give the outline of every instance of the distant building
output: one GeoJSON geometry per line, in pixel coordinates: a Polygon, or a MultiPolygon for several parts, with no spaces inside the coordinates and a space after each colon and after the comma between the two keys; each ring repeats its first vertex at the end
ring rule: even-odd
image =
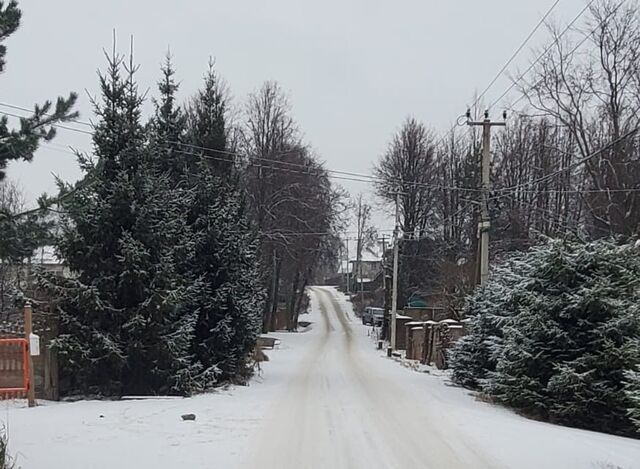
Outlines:
{"type": "Polygon", "coordinates": [[[354,259],[350,259],[348,263],[348,272],[350,279],[350,290],[354,292],[363,291],[374,291],[376,282],[380,280],[383,272],[383,267],[381,255],[370,249],[364,249],[360,260],[354,259]]]}
{"type": "Polygon", "coordinates": [[[34,267],[39,268],[46,272],[54,273],[59,276],[70,277],[71,273],[69,269],[61,259],[56,255],[54,246],[43,246],[35,250],[34,254],[31,258],[29,263],[25,264],[25,268],[32,268],[34,267]]]}

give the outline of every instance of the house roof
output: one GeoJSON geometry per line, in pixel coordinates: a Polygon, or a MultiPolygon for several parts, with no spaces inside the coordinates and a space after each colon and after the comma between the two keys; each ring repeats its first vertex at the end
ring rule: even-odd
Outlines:
{"type": "Polygon", "coordinates": [[[36,249],[31,259],[31,264],[50,265],[62,265],[63,263],[61,259],[57,255],[53,246],[43,246],[36,249]]]}

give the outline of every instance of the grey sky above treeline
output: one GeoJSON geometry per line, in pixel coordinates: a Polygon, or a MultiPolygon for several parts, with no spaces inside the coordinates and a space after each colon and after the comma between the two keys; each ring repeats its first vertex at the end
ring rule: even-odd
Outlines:
{"type": "MultiPolygon", "coordinates": [[[[8,40],[7,70],[1,77],[0,102],[27,107],[73,90],[80,93],[78,108],[84,121],[94,118],[88,96],[98,94],[97,70],[106,66],[102,49],[110,49],[115,28],[120,52],[128,52],[130,34],[135,37],[135,60],[141,66],[138,76],[140,88],[154,94],[161,61],[170,46],[181,85],[180,96],[186,99],[198,89],[209,57],[215,57],[217,70],[229,85],[234,105],[241,106],[247,94],[267,80],[277,80],[289,94],[296,119],[306,139],[331,169],[369,173],[391,136],[408,114],[416,117],[439,131],[446,130],[465,109],[475,92],[482,91],[554,1],[550,0],[325,0],[312,2],[299,0],[109,0],[19,0],[23,15],[22,27],[8,40]]],[[[53,173],[70,182],[81,176],[73,155],[64,150],[69,146],[82,150],[91,150],[90,136],[62,130],[53,145],[44,145],[32,163],[10,163],[8,176],[22,185],[31,206],[39,194],[56,190],[53,173]]],[[[554,20],[565,25],[585,6],[584,0],[561,0],[554,13],[554,20]]],[[[510,68],[512,74],[525,67],[533,56],[530,49],[543,43],[549,36],[542,28],[510,68]]],[[[499,96],[510,83],[505,74],[487,94],[489,100],[499,96]]],[[[352,193],[371,191],[367,184],[336,180],[352,193]]]]}

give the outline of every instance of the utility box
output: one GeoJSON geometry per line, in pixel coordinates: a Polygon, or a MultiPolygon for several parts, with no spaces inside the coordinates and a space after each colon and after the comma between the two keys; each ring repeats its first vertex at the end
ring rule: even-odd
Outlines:
{"type": "Polygon", "coordinates": [[[34,333],[30,333],[29,336],[29,351],[31,356],[39,356],[40,354],[40,337],[34,333]]]}

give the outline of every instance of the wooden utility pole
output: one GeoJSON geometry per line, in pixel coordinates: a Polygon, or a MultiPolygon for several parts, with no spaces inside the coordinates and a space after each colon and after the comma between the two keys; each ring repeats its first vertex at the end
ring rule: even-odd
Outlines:
{"type": "Polygon", "coordinates": [[[399,246],[399,234],[400,222],[399,217],[400,191],[396,192],[395,207],[395,226],[393,236],[394,249],[393,270],[392,298],[391,313],[391,339],[390,348],[395,349],[397,330],[396,326],[398,287],[398,268],[399,246]]]}
{"type": "MultiPolygon", "coordinates": [[[[483,141],[481,167],[482,183],[481,218],[478,227],[478,235],[480,239],[479,251],[480,281],[481,286],[486,285],[489,274],[489,249],[490,215],[489,208],[490,178],[491,156],[490,158],[491,128],[494,126],[505,126],[506,122],[492,122],[489,118],[489,114],[488,110],[485,112],[483,121],[472,121],[469,109],[467,112],[467,124],[470,126],[482,126],[483,130],[483,141]]],[[[506,112],[502,115],[506,120],[506,112]]]]}
{"type": "Polygon", "coordinates": [[[33,407],[36,405],[34,383],[34,372],[30,346],[30,337],[33,331],[32,316],[32,306],[28,301],[24,307],[24,327],[25,337],[29,345],[27,348],[27,360],[29,372],[28,374],[27,393],[28,406],[33,407]]]}

